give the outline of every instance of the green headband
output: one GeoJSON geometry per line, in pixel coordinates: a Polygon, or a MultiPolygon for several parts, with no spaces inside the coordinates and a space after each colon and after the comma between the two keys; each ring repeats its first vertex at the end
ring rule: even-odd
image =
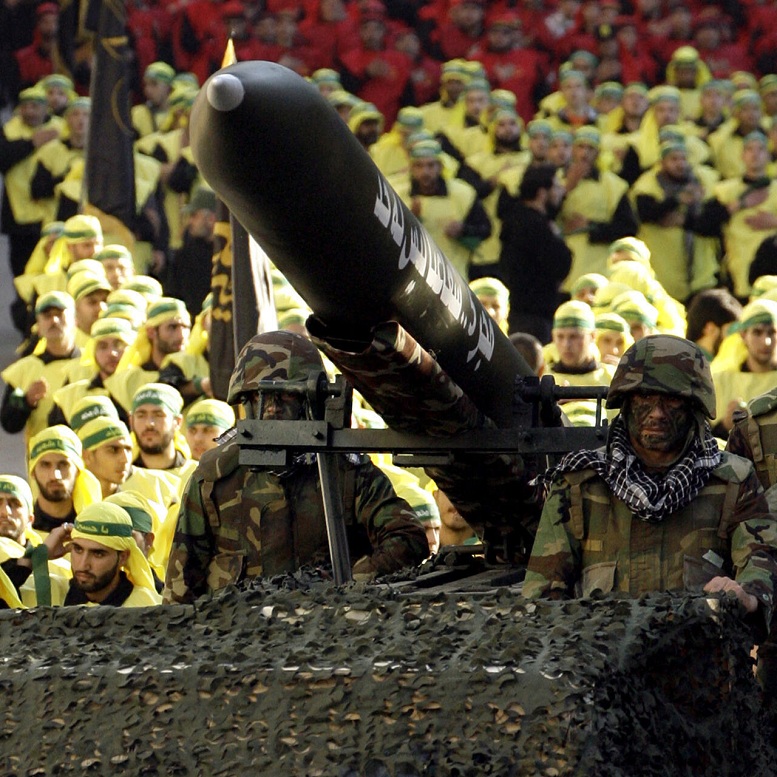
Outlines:
{"type": "Polygon", "coordinates": [[[165,384],[153,383],[143,387],[134,395],[132,403],[132,413],[140,406],[144,404],[153,404],[166,408],[174,416],[180,415],[183,404],[183,400],[179,392],[175,389],[165,384]]]}
{"type": "Polygon", "coordinates": [[[28,513],[32,513],[33,509],[33,505],[32,494],[29,485],[21,478],[11,475],[0,475],[0,492],[10,494],[17,497],[26,506],[28,513]]]}
{"type": "Polygon", "coordinates": [[[124,424],[113,419],[107,416],[98,416],[82,426],[79,430],[79,436],[84,450],[92,450],[97,448],[109,441],[117,439],[130,439],[128,430],[124,424]]]}
{"type": "Polygon", "coordinates": [[[151,516],[145,511],[140,508],[121,504],[121,507],[129,516],[131,520],[133,529],[145,534],[151,532],[153,527],[153,522],[151,516]]]}
{"type": "Polygon", "coordinates": [[[69,457],[74,457],[81,460],[81,451],[68,440],[60,437],[50,437],[35,444],[30,450],[30,461],[35,461],[41,456],[47,453],[52,452],[62,453],[69,457]]]}
{"type": "Polygon", "coordinates": [[[223,416],[218,415],[212,411],[195,411],[188,414],[186,418],[186,424],[187,428],[192,426],[199,425],[215,426],[223,429],[227,429],[231,427],[228,419],[223,416]]]}
{"type": "Polygon", "coordinates": [[[108,536],[131,537],[133,528],[131,521],[127,524],[110,522],[103,522],[95,520],[82,520],[77,517],[74,524],[74,528],[83,533],[96,536],[108,536]]]}

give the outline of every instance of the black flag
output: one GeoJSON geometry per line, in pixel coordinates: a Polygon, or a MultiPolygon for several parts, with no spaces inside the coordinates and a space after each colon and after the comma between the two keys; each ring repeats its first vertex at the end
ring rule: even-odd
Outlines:
{"type": "Polygon", "coordinates": [[[132,247],[134,240],[131,230],[136,211],[133,154],[134,135],[130,115],[130,51],[126,29],[126,10],[124,0],[92,0],[88,18],[96,21],[95,57],[91,86],[92,104],[89,137],[86,158],[85,185],[86,210],[100,217],[104,232],[110,232],[117,241],[132,247]]]}

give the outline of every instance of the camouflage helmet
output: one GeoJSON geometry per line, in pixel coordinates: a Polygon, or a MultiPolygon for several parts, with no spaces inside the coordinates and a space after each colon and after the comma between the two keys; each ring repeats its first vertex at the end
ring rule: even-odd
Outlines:
{"type": "Polygon", "coordinates": [[[710,419],[714,417],[716,409],[715,391],[709,364],[702,351],[696,344],[684,338],[671,335],[660,334],[643,337],[626,351],[620,361],[610,385],[606,404],[607,408],[621,408],[625,397],[631,393],[662,393],[690,399],[710,419]]]}
{"type": "Polygon", "coordinates": [[[276,331],[257,335],[248,341],[239,354],[231,377],[228,391],[227,402],[231,404],[239,402],[243,393],[258,390],[259,381],[269,380],[281,382],[307,380],[311,372],[323,370],[323,363],[319,352],[313,343],[306,338],[288,331],[276,331]]]}

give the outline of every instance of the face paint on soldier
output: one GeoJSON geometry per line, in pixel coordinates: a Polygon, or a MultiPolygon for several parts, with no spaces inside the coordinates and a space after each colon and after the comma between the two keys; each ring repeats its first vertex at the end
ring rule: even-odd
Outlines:
{"type": "Polygon", "coordinates": [[[256,414],[262,420],[299,420],[305,417],[305,402],[300,395],[287,392],[263,392],[257,401],[256,414]]]}
{"type": "Polygon", "coordinates": [[[24,504],[16,495],[0,491],[0,537],[6,537],[20,544],[24,544],[24,533],[30,521],[30,517],[24,504]]]}
{"type": "Polygon", "coordinates": [[[116,551],[94,541],[80,538],[71,542],[70,547],[71,563],[74,585],[80,590],[84,592],[91,601],[99,602],[106,598],[115,588],[119,581],[120,569],[127,560],[129,553],[125,551],[116,551]]]}
{"type": "Polygon", "coordinates": [[[685,398],[655,392],[630,395],[626,409],[626,422],[631,442],[638,456],[649,464],[660,464],[662,458],[667,458],[667,464],[682,451],[694,421],[691,405],[685,398]]]}

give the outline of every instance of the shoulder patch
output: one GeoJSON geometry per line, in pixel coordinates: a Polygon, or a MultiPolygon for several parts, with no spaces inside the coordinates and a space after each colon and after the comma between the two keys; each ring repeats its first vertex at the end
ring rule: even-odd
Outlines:
{"type": "Polygon", "coordinates": [[[776,388],[751,400],[748,406],[750,413],[753,417],[761,416],[771,412],[777,409],[777,388],[776,388]]]}
{"type": "Polygon", "coordinates": [[[199,464],[193,475],[194,478],[200,482],[207,481],[214,482],[234,472],[239,465],[239,445],[234,441],[207,451],[201,458],[199,464]]]}
{"type": "Polygon", "coordinates": [[[726,482],[734,482],[739,483],[743,482],[755,472],[752,462],[745,458],[726,451],[721,451],[721,462],[713,472],[714,476],[726,482]]]}

